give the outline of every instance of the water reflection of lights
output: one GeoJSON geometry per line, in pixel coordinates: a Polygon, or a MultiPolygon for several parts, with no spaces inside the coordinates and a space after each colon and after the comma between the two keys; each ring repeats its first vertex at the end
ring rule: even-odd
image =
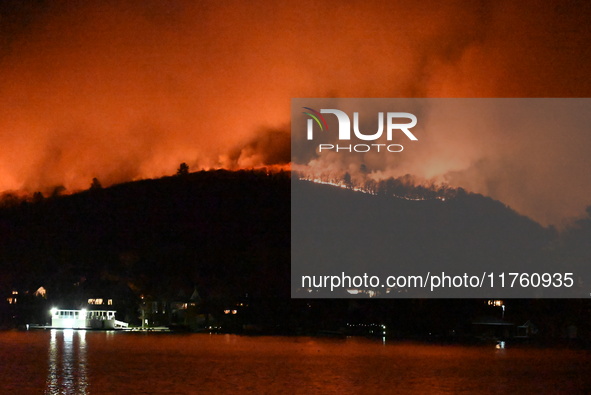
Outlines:
{"type": "Polygon", "coordinates": [[[88,383],[87,376],[87,359],[86,330],[76,331],[71,329],[61,330],[52,329],[50,335],[50,341],[48,357],[48,370],[45,394],[49,395],[58,394],[87,394],[88,383]]]}

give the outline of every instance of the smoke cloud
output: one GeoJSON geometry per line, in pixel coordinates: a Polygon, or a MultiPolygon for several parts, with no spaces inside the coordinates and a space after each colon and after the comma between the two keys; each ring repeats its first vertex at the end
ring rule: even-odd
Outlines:
{"type": "MultiPolygon", "coordinates": [[[[105,185],[128,180],[172,174],[182,161],[193,168],[264,166],[286,161],[290,97],[586,97],[591,90],[589,77],[591,4],[577,1],[543,4],[534,1],[416,2],[351,1],[347,2],[195,1],[8,1],[0,5],[0,190],[44,191],[62,184],[70,191],[87,188],[95,176],[105,185]]],[[[428,155],[378,170],[386,174],[404,172],[427,178],[444,176],[451,184],[490,195],[543,223],[555,223],[584,212],[591,192],[587,136],[537,136],[534,131],[515,136],[500,136],[488,145],[477,133],[465,133],[469,141],[451,157],[444,141],[428,155]],[[510,143],[512,155],[500,148],[510,143]]]]}

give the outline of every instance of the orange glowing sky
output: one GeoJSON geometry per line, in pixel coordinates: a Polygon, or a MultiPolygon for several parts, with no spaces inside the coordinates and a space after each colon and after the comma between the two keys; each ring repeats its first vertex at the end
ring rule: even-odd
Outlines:
{"type": "MultiPolygon", "coordinates": [[[[7,0],[0,4],[0,190],[46,191],[63,184],[69,191],[87,188],[95,176],[105,185],[128,180],[172,174],[181,162],[187,162],[193,170],[214,167],[235,168],[289,162],[289,98],[302,97],[589,97],[591,7],[588,2],[486,1],[420,1],[296,1],[102,1],[98,2],[7,0]]],[[[467,133],[471,140],[452,156],[441,141],[440,149],[401,168],[422,177],[446,176],[450,183],[490,195],[545,224],[580,215],[591,202],[590,135],[572,136],[557,145],[554,136],[513,135],[509,152],[496,143],[483,148],[482,136],[467,133]]]]}

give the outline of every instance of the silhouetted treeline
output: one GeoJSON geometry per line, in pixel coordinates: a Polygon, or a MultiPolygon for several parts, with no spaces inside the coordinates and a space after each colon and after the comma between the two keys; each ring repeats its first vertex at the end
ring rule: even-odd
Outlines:
{"type": "MultiPolygon", "coordinates": [[[[127,304],[123,306],[130,318],[136,320],[141,297],[172,301],[182,295],[189,296],[196,286],[201,299],[199,308],[214,315],[230,304],[240,300],[248,301],[250,308],[238,317],[238,324],[255,324],[269,332],[279,333],[338,329],[349,323],[371,322],[388,324],[389,333],[408,337],[432,332],[469,331],[471,319],[483,311],[482,300],[290,300],[290,176],[286,172],[246,171],[234,172],[219,170],[189,173],[153,180],[137,181],[105,188],[97,180],[89,190],[76,194],[22,200],[15,196],[0,209],[0,291],[4,297],[17,289],[22,300],[29,300],[30,311],[21,312],[25,320],[47,307],[22,290],[34,291],[43,285],[49,301],[67,302],[94,289],[108,289],[127,304]]],[[[448,260],[490,256],[515,262],[524,259],[537,262],[542,266],[561,260],[567,265],[590,259],[591,215],[563,233],[544,228],[491,199],[456,190],[443,193],[454,198],[410,202],[387,195],[413,196],[416,191],[400,180],[381,183],[384,193],[377,196],[308,183],[317,206],[335,217],[335,228],[347,226],[347,221],[361,221],[364,215],[392,223],[392,234],[407,234],[406,239],[393,240],[393,244],[415,242],[418,248],[400,248],[399,260],[412,262],[413,258],[448,260]],[[340,215],[334,199],[355,204],[370,199],[376,213],[362,212],[340,215]]],[[[519,322],[531,319],[553,336],[560,336],[568,322],[578,325],[580,333],[588,332],[589,303],[585,301],[510,300],[506,318],[519,322]]],[[[12,314],[3,298],[1,311],[5,318],[12,314]]]]}
{"type": "MultiPolygon", "coordinates": [[[[321,175],[316,180],[326,183],[343,186],[349,189],[354,189],[375,195],[384,196],[395,197],[412,200],[430,200],[437,199],[442,200],[465,195],[468,193],[462,188],[453,188],[445,184],[437,184],[433,182],[423,184],[418,182],[413,176],[409,174],[398,177],[392,177],[378,181],[369,177],[363,171],[361,174],[361,180],[353,178],[347,171],[342,177],[336,177],[333,175],[321,175]]],[[[302,179],[307,179],[316,178],[298,172],[297,176],[302,179]]],[[[360,177],[359,173],[356,178],[360,177]]]]}
{"type": "Polygon", "coordinates": [[[289,223],[290,185],[288,173],[268,173],[264,171],[243,171],[233,172],[218,170],[186,174],[182,177],[171,177],[127,183],[107,188],[96,188],[73,195],[16,203],[0,210],[1,268],[0,288],[5,294],[12,289],[35,289],[44,285],[51,299],[67,299],[85,284],[98,284],[107,281],[128,289],[137,296],[174,297],[181,290],[192,290],[196,284],[201,295],[210,299],[232,299],[248,293],[252,297],[268,296],[273,297],[289,295],[289,250],[290,242],[289,223]]]}

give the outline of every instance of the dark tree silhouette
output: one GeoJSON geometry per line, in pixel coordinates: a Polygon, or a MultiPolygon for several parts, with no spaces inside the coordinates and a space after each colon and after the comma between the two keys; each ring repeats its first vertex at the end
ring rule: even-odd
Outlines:
{"type": "Polygon", "coordinates": [[[90,186],[90,190],[98,190],[102,189],[102,185],[99,180],[96,177],[92,179],[92,182],[90,186]]]}
{"type": "Polygon", "coordinates": [[[347,172],[346,172],[343,177],[343,181],[347,188],[352,188],[352,182],[351,175],[347,172]]]}
{"type": "Polygon", "coordinates": [[[185,176],[189,174],[189,166],[184,162],[182,163],[181,163],[177,171],[177,176],[185,176]]]}

